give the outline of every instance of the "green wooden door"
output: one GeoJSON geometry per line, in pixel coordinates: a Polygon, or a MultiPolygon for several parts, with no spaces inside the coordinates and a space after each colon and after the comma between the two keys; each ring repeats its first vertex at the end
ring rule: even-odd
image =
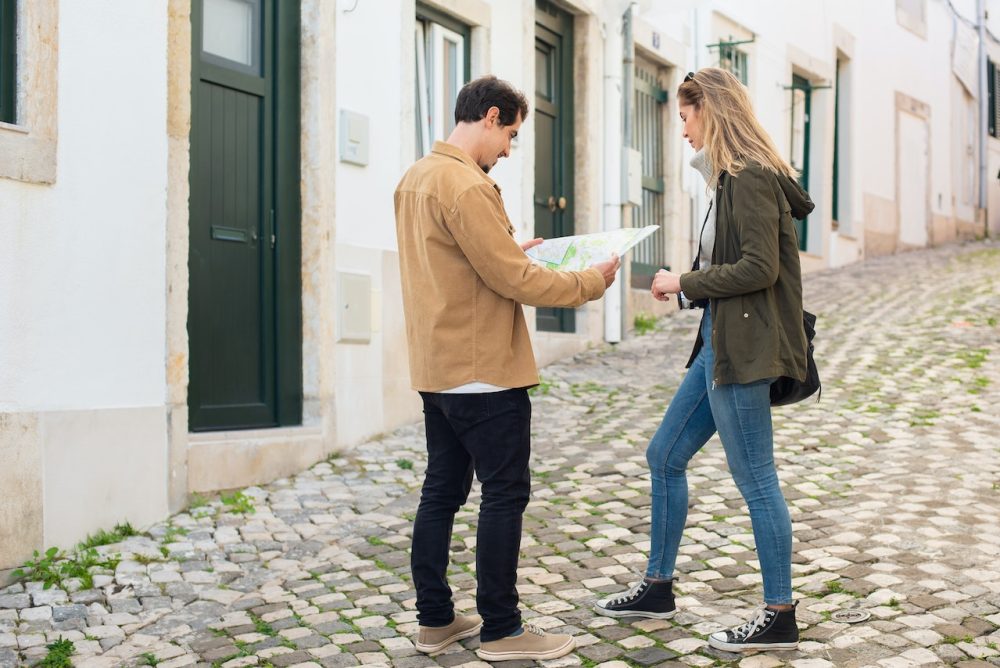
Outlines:
{"type": "Polygon", "coordinates": [[[192,4],[193,60],[190,192],[189,311],[189,425],[192,430],[238,429],[293,424],[301,421],[301,358],[298,160],[298,2],[269,0],[197,0],[192,4]]]}
{"type": "MultiPolygon", "coordinates": [[[[535,235],[546,238],[565,236],[574,234],[573,208],[572,37],[572,17],[547,2],[538,2],[536,14],[536,35],[535,148],[535,184],[534,201],[535,235]]],[[[571,309],[539,308],[537,312],[537,328],[544,331],[575,332],[575,311],[571,309]]]]}
{"type": "MultiPolygon", "coordinates": [[[[811,110],[811,97],[812,87],[808,79],[794,74],[791,89],[792,98],[791,111],[791,126],[792,166],[800,171],[800,183],[803,188],[808,191],[809,179],[810,144],[811,124],[810,120],[811,110]]],[[[800,250],[806,250],[808,226],[805,218],[795,221],[800,250]]]]}

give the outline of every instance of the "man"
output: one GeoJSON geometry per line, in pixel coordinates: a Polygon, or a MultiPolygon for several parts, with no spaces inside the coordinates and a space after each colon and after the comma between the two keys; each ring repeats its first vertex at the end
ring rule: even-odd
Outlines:
{"type": "Polygon", "coordinates": [[[524,96],[505,82],[488,75],[467,84],[457,95],[454,132],[406,172],[395,193],[395,211],[412,386],[423,398],[428,462],[413,533],[411,564],[420,626],[416,648],[430,654],[481,631],[480,658],[488,661],[553,659],[571,652],[575,644],[572,636],[548,634],[522,623],[515,584],[523,514],[529,498],[530,405],[527,389],[539,381],[521,304],[549,307],[574,307],[601,297],[621,264],[616,256],[581,272],[558,272],[535,266],[523,252],[541,240],[518,246],[496,183],[486,175],[500,158],[509,156],[511,143],[529,110],[524,96]],[[477,608],[482,617],[456,615],[446,577],[454,516],[469,494],[474,471],[483,486],[477,536],[477,608]]]}

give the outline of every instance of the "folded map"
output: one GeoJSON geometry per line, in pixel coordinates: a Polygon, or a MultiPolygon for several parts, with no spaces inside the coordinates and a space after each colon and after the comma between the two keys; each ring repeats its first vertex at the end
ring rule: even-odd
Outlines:
{"type": "Polygon", "coordinates": [[[596,263],[608,260],[613,253],[622,256],[629,250],[659,229],[659,225],[651,225],[639,228],[625,228],[604,232],[547,239],[541,244],[525,252],[535,263],[548,268],[563,271],[577,271],[582,270],[596,263]]]}

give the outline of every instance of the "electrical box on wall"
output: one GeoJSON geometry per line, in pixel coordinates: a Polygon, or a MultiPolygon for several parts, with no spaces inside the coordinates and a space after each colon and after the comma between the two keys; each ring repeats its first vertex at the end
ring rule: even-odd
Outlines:
{"type": "Polygon", "coordinates": [[[339,156],[342,162],[365,166],[369,164],[369,118],[362,114],[342,109],[340,113],[339,156]]]}
{"type": "Polygon", "coordinates": [[[370,343],[372,334],[372,302],[371,279],[369,275],[338,272],[337,299],[337,341],[348,343],[370,343]]]}
{"type": "Polygon", "coordinates": [[[642,206],[642,153],[638,150],[630,148],[623,148],[622,162],[626,168],[623,174],[622,194],[623,202],[635,206],[642,206]]]}

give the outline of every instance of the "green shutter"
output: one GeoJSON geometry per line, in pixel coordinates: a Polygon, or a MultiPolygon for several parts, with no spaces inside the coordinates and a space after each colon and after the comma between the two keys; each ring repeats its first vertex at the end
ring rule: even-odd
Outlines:
{"type": "Polygon", "coordinates": [[[17,0],[0,0],[0,122],[16,123],[17,65],[17,50],[16,41],[17,29],[16,12],[17,0]]]}
{"type": "Polygon", "coordinates": [[[834,94],[835,95],[834,122],[833,174],[832,201],[832,221],[839,221],[839,151],[840,119],[839,109],[840,93],[840,80],[841,62],[838,58],[837,64],[834,94]]]}
{"type": "Polygon", "coordinates": [[[987,78],[988,84],[988,134],[993,137],[997,137],[997,106],[996,102],[997,82],[997,68],[992,60],[987,60],[988,70],[988,74],[987,78]]]}

